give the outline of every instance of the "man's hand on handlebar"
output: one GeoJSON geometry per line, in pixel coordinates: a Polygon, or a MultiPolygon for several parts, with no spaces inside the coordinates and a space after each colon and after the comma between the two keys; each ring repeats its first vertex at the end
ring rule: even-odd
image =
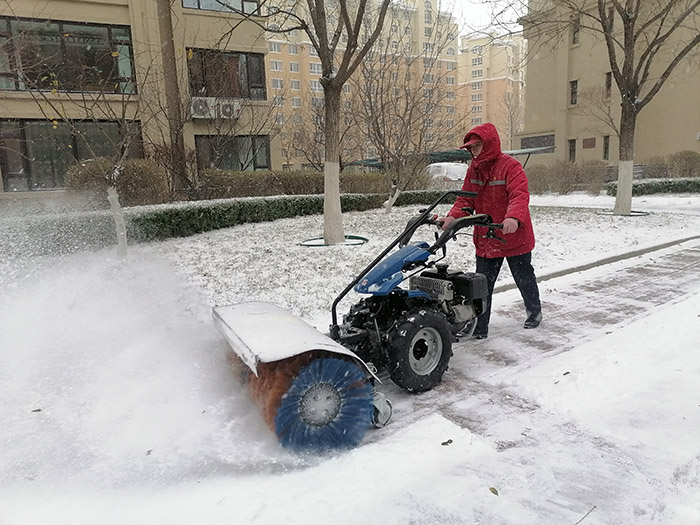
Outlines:
{"type": "Polygon", "coordinates": [[[449,225],[456,220],[453,216],[447,215],[449,216],[441,217],[436,219],[437,222],[442,222],[442,225],[439,226],[440,230],[446,230],[449,225]]]}
{"type": "Polygon", "coordinates": [[[509,217],[504,219],[502,225],[502,230],[504,234],[508,234],[513,233],[518,229],[519,225],[517,220],[509,217]]]}

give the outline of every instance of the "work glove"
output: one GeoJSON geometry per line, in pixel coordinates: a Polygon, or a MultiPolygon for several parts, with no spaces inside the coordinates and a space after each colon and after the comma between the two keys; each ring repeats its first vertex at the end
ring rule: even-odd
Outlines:
{"type": "Polygon", "coordinates": [[[448,215],[447,216],[438,218],[437,220],[443,222],[442,226],[440,226],[440,229],[444,231],[452,222],[456,219],[452,216],[448,215]]]}
{"type": "Polygon", "coordinates": [[[514,233],[518,229],[519,225],[518,221],[513,218],[507,218],[503,220],[503,226],[502,231],[506,234],[514,233]]]}

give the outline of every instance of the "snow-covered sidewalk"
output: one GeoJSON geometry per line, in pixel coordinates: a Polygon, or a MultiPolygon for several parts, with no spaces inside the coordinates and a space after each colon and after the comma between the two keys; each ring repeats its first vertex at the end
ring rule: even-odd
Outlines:
{"type": "MultiPolygon", "coordinates": [[[[401,229],[412,210],[399,210],[390,216],[372,212],[346,216],[346,232],[371,237],[363,247],[305,248],[296,243],[318,234],[319,218],[293,219],[246,226],[132,249],[128,264],[112,258],[110,252],[33,260],[0,276],[0,415],[0,524],[296,524],[541,524],[700,523],[700,320],[699,241],[695,241],[541,283],[546,316],[541,329],[524,332],[517,290],[496,295],[490,339],[458,342],[450,369],[437,389],[415,397],[384,384],[395,406],[393,423],[369,434],[361,448],[328,458],[292,456],[280,448],[226,367],[226,345],[211,323],[210,305],[253,299],[273,301],[326,328],[329,304],[348,279],[401,229]]],[[[538,237],[536,268],[542,274],[700,233],[700,217],[692,214],[700,199],[689,197],[684,215],[657,211],[646,217],[614,217],[572,208],[567,196],[554,209],[532,208],[538,237]]],[[[452,264],[471,268],[474,261],[468,237],[451,249],[452,264]]]]}

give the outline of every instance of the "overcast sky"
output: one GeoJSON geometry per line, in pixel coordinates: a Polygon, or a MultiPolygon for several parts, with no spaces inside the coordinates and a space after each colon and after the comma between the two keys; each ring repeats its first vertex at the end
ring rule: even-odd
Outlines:
{"type": "Polygon", "coordinates": [[[488,29],[491,24],[492,13],[494,10],[493,2],[481,0],[442,0],[440,9],[452,12],[457,19],[460,26],[460,34],[467,34],[488,29]]]}

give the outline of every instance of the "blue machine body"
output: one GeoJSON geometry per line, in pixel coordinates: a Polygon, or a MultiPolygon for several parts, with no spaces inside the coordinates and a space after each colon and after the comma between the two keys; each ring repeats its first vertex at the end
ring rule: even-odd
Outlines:
{"type": "MultiPolygon", "coordinates": [[[[355,285],[354,290],[359,293],[381,296],[387,295],[397,288],[404,279],[403,269],[408,265],[425,261],[430,257],[429,246],[425,241],[405,246],[384,259],[370,271],[355,285]]],[[[431,298],[425,292],[417,290],[405,290],[409,297],[420,297],[431,298]]]]}

